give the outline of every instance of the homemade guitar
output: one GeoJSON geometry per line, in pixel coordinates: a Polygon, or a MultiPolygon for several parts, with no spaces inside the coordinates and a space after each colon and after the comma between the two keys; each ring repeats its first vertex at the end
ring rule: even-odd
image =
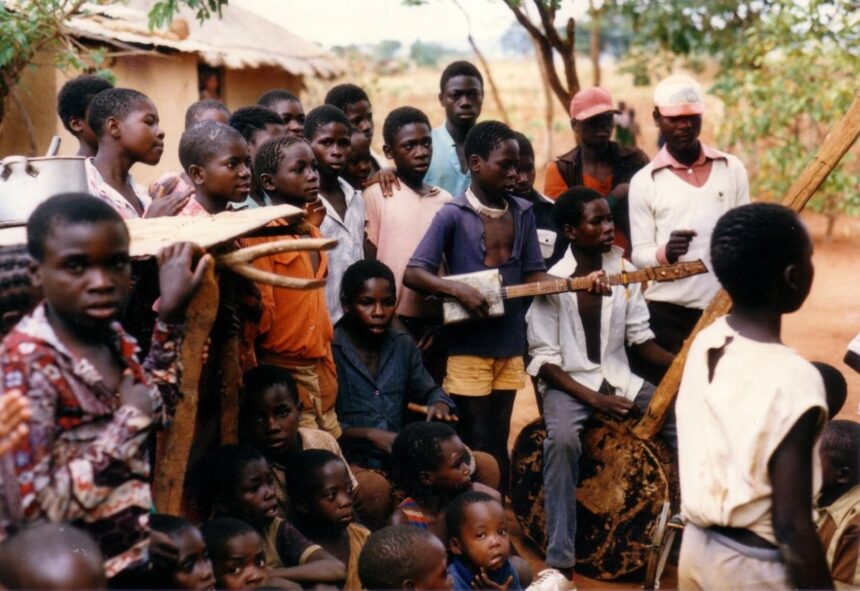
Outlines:
{"type": "MultiPolygon", "coordinates": [[[[590,289],[591,281],[588,277],[577,277],[507,286],[502,285],[500,272],[496,270],[488,270],[471,273],[449,276],[445,279],[461,282],[472,287],[480,292],[489,304],[489,318],[504,316],[504,307],[503,300],[507,299],[585,290],[590,289]]],[[[651,281],[662,282],[673,281],[709,272],[702,260],[698,260],[627,271],[607,276],[608,284],[612,286],[646,282],[651,281]]],[[[443,315],[444,325],[463,322],[473,318],[456,299],[445,299],[443,306],[443,315]]]]}

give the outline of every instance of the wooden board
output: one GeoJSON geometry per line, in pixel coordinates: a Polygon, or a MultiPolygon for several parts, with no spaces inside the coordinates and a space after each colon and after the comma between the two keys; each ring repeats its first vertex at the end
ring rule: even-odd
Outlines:
{"type": "MultiPolygon", "coordinates": [[[[155,256],[161,248],[178,241],[188,241],[196,243],[205,249],[210,249],[260,228],[277,219],[300,220],[305,213],[300,209],[289,205],[279,205],[245,210],[224,212],[208,217],[174,217],[148,218],[126,220],[131,238],[130,253],[132,257],[144,257],[155,256]]],[[[0,246],[26,244],[26,226],[17,226],[0,229],[0,246]]]]}

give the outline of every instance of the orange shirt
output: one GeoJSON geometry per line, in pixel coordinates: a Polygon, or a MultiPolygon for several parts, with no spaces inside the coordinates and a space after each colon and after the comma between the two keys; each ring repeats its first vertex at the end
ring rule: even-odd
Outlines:
{"type": "Polygon", "coordinates": [[[583,172],[582,176],[584,186],[594,190],[599,193],[605,198],[612,190],[612,174],[602,180],[596,178],[583,172]]]}
{"type": "Polygon", "coordinates": [[[552,200],[556,200],[568,187],[559,170],[556,162],[552,161],[547,166],[545,176],[545,181],[544,194],[552,200]]]}

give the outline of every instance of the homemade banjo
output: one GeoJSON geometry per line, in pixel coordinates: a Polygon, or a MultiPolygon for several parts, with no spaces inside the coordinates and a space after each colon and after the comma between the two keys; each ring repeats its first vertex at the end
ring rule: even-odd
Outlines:
{"type": "MultiPolygon", "coordinates": [[[[499,317],[504,315],[504,299],[518,298],[586,290],[591,287],[591,280],[587,277],[577,277],[509,286],[503,286],[499,270],[487,270],[472,273],[449,276],[445,279],[461,282],[478,290],[485,298],[489,305],[488,317],[499,317]]],[[[673,281],[709,272],[702,260],[698,260],[627,271],[607,276],[608,284],[612,286],[646,282],[651,281],[662,282],[673,281]]],[[[474,319],[456,299],[445,299],[443,306],[443,318],[446,325],[474,319]]]]}

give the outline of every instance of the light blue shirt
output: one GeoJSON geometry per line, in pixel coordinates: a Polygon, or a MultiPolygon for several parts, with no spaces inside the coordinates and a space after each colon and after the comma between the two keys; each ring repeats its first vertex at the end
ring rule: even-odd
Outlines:
{"type": "Polygon", "coordinates": [[[464,194],[470,183],[470,172],[462,172],[454,140],[447,129],[446,125],[444,124],[432,130],[432,137],[433,153],[429,168],[424,180],[428,185],[441,187],[455,197],[464,194]]]}
{"type": "Polygon", "coordinates": [[[332,205],[320,194],[326,209],[326,215],[320,227],[320,232],[325,237],[338,239],[338,245],[328,252],[328,275],[325,288],[326,303],[333,325],[343,316],[340,300],[340,291],[343,274],[350,265],[364,258],[364,243],[365,211],[363,198],[360,191],[356,191],[346,181],[339,177],[338,182],[345,196],[347,207],[343,220],[337,213],[332,205]]]}

